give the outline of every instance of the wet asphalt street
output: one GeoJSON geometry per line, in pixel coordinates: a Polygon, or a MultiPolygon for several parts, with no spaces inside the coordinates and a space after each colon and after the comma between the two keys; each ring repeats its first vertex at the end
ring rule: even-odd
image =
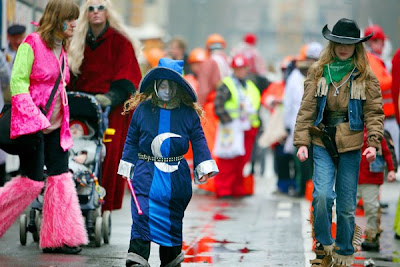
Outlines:
{"type": "MultiPolygon", "coordinates": [[[[184,241],[185,261],[181,266],[248,266],[252,267],[265,266],[288,266],[293,267],[302,266],[309,266],[308,261],[314,257],[312,251],[311,228],[309,221],[310,202],[302,198],[291,198],[287,196],[273,193],[275,189],[275,181],[271,173],[263,178],[256,178],[256,195],[240,199],[216,199],[212,195],[208,195],[195,191],[184,220],[184,241]]],[[[29,234],[26,246],[21,245],[19,239],[19,225],[18,220],[0,241],[0,267],[7,267],[47,267],[54,266],[63,267],[72,266],[76,267],[113,266],[125,266],[125,258],[129,243],[130,229],[130,196],[127,191],[122,210],[112,212],[112,232],[109,244],[104,244],[100,247],[85,247],[80,255],[43,254],[29,234]]],[[[400,266],[400,241],[395,240],[392,228],[397,201],[400,191],[400,183],[388,184],[383,186],[381,200],[389,204],[382,215],[382,226],[384,230],[381,240],[381,253],[356,252],[356,263],[352,266],[363,266],[366,259],[372,258],[377,266],[400,266]]],[[[158,253],[158,246],[153,244],[151,257],[149,261],[151,266],[159,266],[158,253]]],[[[366,223],[361,211],[358,210],[357,223],[364,229],[366,223]]]]}

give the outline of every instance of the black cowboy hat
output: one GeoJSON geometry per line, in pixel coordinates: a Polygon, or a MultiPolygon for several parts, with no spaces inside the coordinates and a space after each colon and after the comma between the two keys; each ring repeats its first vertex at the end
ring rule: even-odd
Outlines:
{"type": "Polygon", "coordinates": [[[355,21],[350,19],[342,18],[333,26],[332,33],[328,28],[326,24],[322,31],[323,36],[328,40],[334,42],[344,44],[356,44],[362,42],[368,41],[373,35],[373,33],[361,39],[360,29],[355,21]]]}

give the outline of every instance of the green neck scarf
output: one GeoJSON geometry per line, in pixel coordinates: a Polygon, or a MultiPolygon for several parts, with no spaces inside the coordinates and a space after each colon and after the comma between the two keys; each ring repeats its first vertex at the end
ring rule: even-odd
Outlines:
{"type": "Polygon", "coordinates": [[[328,64],[324,65],[324,70],[323,74],[326,80],[327,84],[329,84],[333,81],[336,82],[340,82],[343,78],[346,75],[351,71],[353,70],[354,66],[353,62],[352,61],[352,57],[349,58],[343,61],[337,58],[336,58],[334,62],[330,63],[328,68],[328,64]],[[331,75],[328,74],[330,70],[331,75]]]}

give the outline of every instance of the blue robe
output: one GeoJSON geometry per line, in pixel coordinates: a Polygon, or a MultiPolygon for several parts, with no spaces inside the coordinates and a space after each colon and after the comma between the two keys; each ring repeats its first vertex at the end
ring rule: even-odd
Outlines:
{"type": "Polygon", "coordinates": [[[185,158],[178,163],[165,163],[149,161],[138,159],[138,153],[160,157],[168,157],[181,156],[187,153],[190,141],[192,145],[194,158],[194,168],[203,163],[212,160],[201,125],[199,117],[194,109],[182,104],[178,107],[173,109],[164,109],[154,105],[149,100],[140,104],[133,114],[125,144],[122,160],[134,164],[134,171],[132,182],[138,201],[144,215],[138,215],[136,206],[132,200],[131,210],[133,222],[131,233],[131,239],[140,239],[154,242],[160,245],[169,247],[182,245],[182,222],[185,210],[192,196],[191,174],[185,158]]]}

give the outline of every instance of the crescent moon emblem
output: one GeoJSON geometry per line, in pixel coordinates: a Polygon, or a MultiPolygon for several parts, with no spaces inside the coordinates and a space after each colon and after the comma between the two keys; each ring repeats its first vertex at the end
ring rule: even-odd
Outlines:
{"type": "MultiPolygon", "coordinates": [[[[163,143],[166,139],[174,137],[179,138],[182,136],[172,133],[168,132],[166,133],[162,133],[155,137],[151,144],[151,146],[152,152],[155,157],[163,157],[162,153],[161,152],[161,147],[163,143]]],[[[160,170],[167,173],[171,173],[177,170],[179,165],[169,165],[168,163],[160,162],[154,162],[155,166],[160,170]]]]}

